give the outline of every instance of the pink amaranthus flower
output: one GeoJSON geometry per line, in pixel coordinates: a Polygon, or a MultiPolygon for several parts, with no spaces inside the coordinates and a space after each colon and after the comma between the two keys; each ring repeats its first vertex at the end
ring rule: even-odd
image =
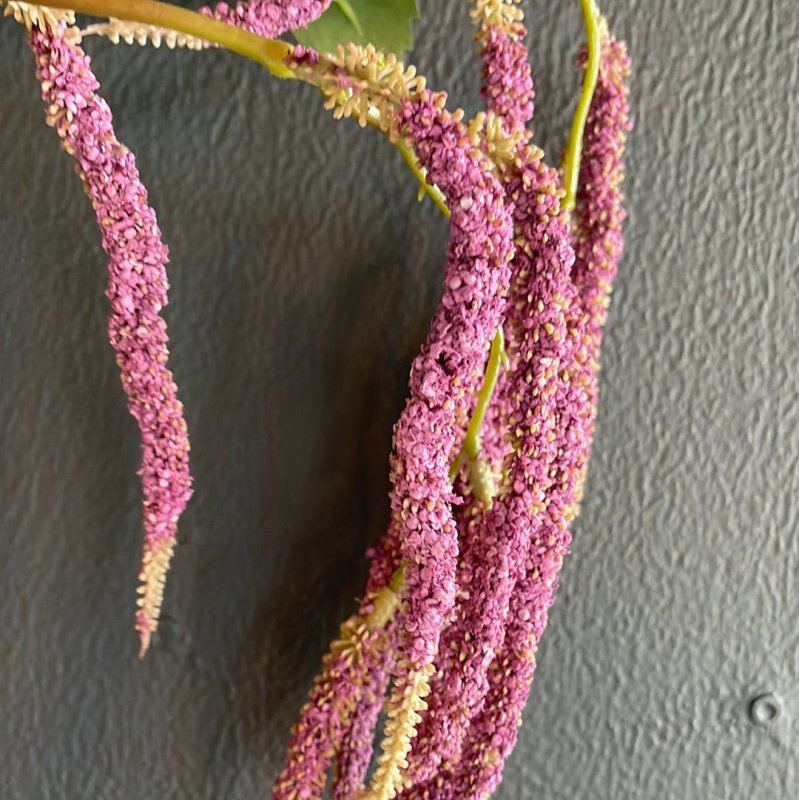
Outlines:
{"type": "Polygon", "coordinates": [[[370,761],[373,748],[373,732],[393,666],[396,640],[398,593],[401,579],[397,526],[390,525],[378,551],[372,553],[372,563],[365,594],[356,613],[341,626],[340,633],[323,660],[323,667],[293,729],[287,748],[285,764],[273,787],[271,800],[309,800],[320,795],[326,783],[326,775],[337,755],[336,796],[345,797],[344,792],[361,785],[370,761]],[[372,723],[367,733],[365,728],[368,721],[372,723]]]}
{"type": "MultiPolygon", "coordinates": [[[[523,566],[524,573],[512,594],[504,642],[489,672],[489,691],[479,715],[472,720],[466,745],[459,759],[425,784],[416,785],[404,798],[475,799],[489,795],[500,782],[504,763],[513,748],[535,670],[535,652],[546,625],[549,608],[554,600],[560,567],[570,541],[568,526],[576,513],[582,489],[596,413],[598,352],[611,286],[621,251],[620,226],[624,216],[619,188],[625,134],[629,127],[626,83],[630,65],[623,47],[604,33],[599,82],[592,102],[586,132],[578,197],[576,259],[565,299],[566,336],[561,360],[568,367],[553,398],[556,425],[551,446],[557,455],[550,461],[543,508],[539,509],[523,566]]],[[[536,211],[520,199],[526,193],[529,181],[512,181],[510,190],[516,200],[515,217],[519,239],[519,225],[535,225],[536,211]]],[[[540,233],[528,229],[522,238],[531,246],[542,241],[540,233]]],[[[534,319],[537,311],[521,304],[519,319],[534,319]]],[[[511,283],[511,307],[514,298],[516,282],[511,283]]]]}
{"type": "MultiPolygon", "coordinates": [[[[589,319],[587,326],[592,339],[593,358],[598,358],[602,329],[606,320],[611,288],[623,251],[622,223],[626,217],[620,186],[623,179],[622,159],[627,134],[630,128],[627,79],[630,74],[630,61],[624,44],[610,36],[603,21],[601,37],[602,52],[597,83],[586,123],[575,214],[575,245],[576,259],[572,276],[589,319]]],[[[583,55],[580,61],[584,68],[587,57],[583,55]]]]}
{"type": "MultiPolygon", "coordinates": [[[[459,396],[460,383],[449,390],[459,404],[450,430],[418,400],[415,364],[408,407],[422,419],[405,421],[413,435],[406,440],[395,434],[394,474],[399,476],[405,497],[440,496],[440,500],[415,508],[428,512],[423,524],[437,533],[425,540],[419,520],[411,519],[412,538],[403,540],[400,555],[412,570],[405,587],[401,647],[407,647],[407,630],[418,634],[412,644],[437,672],[428,698],[431,668],[418,668],[400,652],[381,762],[370,789],[357,798],[389,798],[405,783],[405,798],[481,797],[499,783],[505,759],[513,746],[535,666],[535,650],[546,623],[562,562],[570,543],[569,525],[577,510],[593,426],[596,395],[596,361],[589,321],[570,271],[574,260],[574,238],[559,202],[563,193],[556,171],[545,166],[514,120],[528,113],[517,109],[533,96],[531,78],[529,88],[492,112],[504,116],[504,130],[518,145],[518,153],[499,166],[503,201],[513,213],[515,250],[505,326],[510,372],[502,378],[486,420],[485,450],[488,462],[504,466],[499,496],[493,504],[475,500],[468,483],[456,482],[465,504],[442,478],[444,467],[451,463],[465,418],[474,405],[475,379],[465,399],[459,396]],[[454,596],[450,599],[453,554],[457,554],[454,596]],[[411,452],[410,469],[399,458],[403,452],[411,452]],[[422,628],[414,620],[426,616],[428,621],[422,628]],[[451,521],[457,524],[458,534],[454,542],[451,521]],[[501,439],[507,429],[510,447],[501,439]]],[[[363,773],[370,751],[368,725],[352,725],[340,741],[338,799],[348,796],[363,773]]],[[[430,179],[443,190],[454,216],[460,209],[452,197],[452,170],[431,170],[423,138],[408,137],[430,179]]],[[[440,135],[438,118],[431,111],[419,125],[440,135]]],[[[360,707],[370,722],[377,711],[373,701],[360,707]]],[[[486,64],[504,53],[501,47],[483,53],[486,64]]],[[[447,309],[449,283],[445,278],[445,294],[436,319],[447,309]]],[[[482,254],[494,252],[483,240],[482,254]]]]}
{"type": "Polygon", "coordinates": [[[221,21],[244,29],[263,37],[272,38],[279,36],[288,31],[305,27],[319,17],[329,6],[332,0],[249,0],[249,2],[240,2],[232,6],[224,2],[219,3],[213,7],[203,7],[200,12],[221,21]]]}
{"type": "MultiPolygon", "coordinates": [[[[520,144],[516,163],[500,169],[507,193],[508,182],[517,188],[513,198],[516,248],[512,263],[511,287],[505,324],[505,343],[511,371],[502,375],[494,392],[481,445],[481,461],[507,476],[492,507],[468,509],[463,525],[462,550],[458,574],[462,600],[456,605],[454,617],[444,634],[429,706],[414,744],[409,775],[411,783],[423,783],[434,775],[440,764],[456,763],[471,719],[482,707],[486,695],[488,669],[503,638],[510,596],[520,576],[519,554],[525,552],[533,515],[541,502],[552,451],[552,400],[560,375],[560,353],[565,327],[563,308],[572,292],[568,270],[574,258],[566,225],[559,215],[560,193],[555,176],[543,164],[541,150],[520,144]],[[548,242],[541,254],[528,238],[527,222],[533,216],[547,221],[542,230],[548,242]],[[507,432],[515,430],[513,451],[508,453],[507,432]],[[524,177],[520,185],[514,180],[521,170],[524,177]]],[[[481,91],[490,115],[499,117],[507,134],[523,134],[533,114],[534,87],[529,63],[521,12],[514,4],[477,0],[471,18],[477,24],[484,83],[481,91]]]]}
{"type": "Polygon", "coordinates": [[[481,377],[491,339],[500,323],[509,274],[508,263],[512,253],[512,225],[501,188],[479,151],[475,151],[460,121],[462,114],[445,112],[443,96],[424,90],[419,97],[402,105],[399,121],[430,181],[441,189],[452,212],[444,292],[426,341],[412,367],[409,398],[395,429],[392,469],[392,515],[400,533],[400,551],[406,569],[398,660],[381,757],[367,797],[386,799],[396,794],[407,754],[428,693],[441,631],[447,622],[455,600],[455,577],[458,547],[453,505],[456,501],[449,475],[460,427],[481,377]]]}
{"type": "MultiPolygon", "coordinates": [[[[272,800],[309,800],[320,797],[326,784],[327,774],[340,747],[342,737],[348,734],[361,742],[360,726],[373,712],[372,707],[379,707],[387,679],[382,674],[391,667],[391,657],[384,658],[387,648],[384,640],[390,635],[385,628],[384,616],[390,613],[390,606],[396,602],[396,595],[385,587],[380,594],[371,597],[372,611],[368,614],[356,614],[342,624],[339,638],[332,643],[330,651],[324,658],[323,667],[293,729],[287,751],[286,764],[272,790],[272,800]]],[[[346,766],[341,778],[344,785],[350,785],[352,774],[369,765],[360,763],[363,757],[361,750],[351,754],[355,762],[346,766]]]]}
{"type": "Polygon", "coordinates": [[[431,661],[436,652],[439,634],[454,601],[455,560],[457,545],[450,506],[456,500],[449,475],[457,441],[457,421],[465,417],[472,397],[479,384],[491,341],[501,321],[510,272],[508,265],[512,252],[512,227],[502,188],[474,152],[458,115],[442,111],[443,98],[425,91],[423,98],[406,105],[401,113],[402,124],[429,179],[442,190],[453,213],[443,296],[424,346],[411,369],[410,397],[395,429],[395,444],[392,468],[392,510],[402,531],[401,545],[406,563],[405,625],[411,637],[407,654],[409,662],[420,666],[431,661]]]}
{"type": "Polygon", "coordinates": [[[532,146],[520,147],[518,165],[507,176],[506,193],[514,212],[516,246],[504,330],[511,367],[502,390],[503,419],[497,420],[511,439],[511,450],[505,460],[505,476],[493,503],[472,526],[464,550],[459,581],[464,591],[452,622],[442,637],[441,658],[427,713],[413,751],[412,781],[418,782],[430,779],[442,764],[457,763],[472,717],[482,708],[488,688],[488,671],[505,635],[511,596],[524,573],[523,557],[540,514],[544,510],[550,469],[558,454],[558,400],[567,389],[577,356],[567,333],[566,309],[575,295],[569,274],[574,257],[567,225],[560,210],[561,192],[555,172],[543,163],[541,151],[532,146]]]}
{"type": "Polygon", "coordinates": [[[523,14],[512,0],[476,0],[471,16],[478,29],[476,36],[480,49],[483,81],[481,95],[485,102],[487,112],[495,114],[503,121],[506,133],[524,133],[534,114],[534,88],[526,40],[527,32],[522,22],[523,14]]]}
{"type": "MultiPolygon", "coordinates": [[[[392,459],[392,522],[374,562],[360,610],[343,625],[292,734],[286,765],[274,788],[274,800],[321,797],[333,766],[335,799],[388,800],[404,788],[403,798],[481,798],[495,789],[512,746],[534,674],[536,648],[545,627],[582,489],[595,416],[598,355],[609,292],[621,252],[621,156],[627,128],[627,55],[603,26],[599,84],[589,111],[574,226],[560,207],[560,179],[528,141],[534,94],[520,12],[512,0],[474,0],[488,113],[467,128],[415,74],[373,50],[340,52],[327,102],[348,115],[357,104],[361,124],[371,121],[412,148],[429,181],[441,190],[452,213],[443,296],[411,375],[409,399],[395,429],[392,459]],[[504,329],[508,363],[489,408],[481,452],[465,476],[453,467],[476,397],[491,342],[504,329]],[[379,711],[390,679],[394,678],[382,755],[369,788],[364,788],[379,711]]],[[[156,626],[179,517],[191,493],[186,429],[167,359],[167,337],[160,311],[166,301],[166,250],[131,154],[115,138],[109,109],[99,97],[89,61],[61,21],[35,25],[30,35],[49,118],[76,164],[97,213],[109,264],[110,333],[131,411],[142,429],[145,542],[138,627],[144,651],[156,626]]],[[[203,9],[205,14],[265,37],[312,22],[330,0],[254,1],[203,9]]],[[[297,46],[292,61],[320,64],[318,54],[297,46]]]]}
{"type": "MultiPolygon", "coordinates": [[[[140,471],[143,486],[145,540],[141,571],[136,625],[143,655],[158,624],[166,576],[176,541],[177,522],[192,493],[188,462],[189,445],[183,410],[168,363],[166,324],[159,312],[167,303],[168,282],[165,267],[169,256],[132,155],[115,137],[110,109],[97,92],[99,85],[91,70],[90,60],[61,18],[40,13],[29,28],[49,124],[56,128],[66,150],[75,157],[79,174],[95,208],[102,233],[102,243],[111,260],[108,296],[113,310],[109,320],[109,339],[115,349],[130,412],[138,422],[142,437],[142,465],[140,471]]],[[[306,25],[325,11],[331,0],[258,0],[231,7],[223,3],[216,8],[216,17],[265,36],[276,36],[290,29],[306,25]]]]}
{"type": "MultiPolygon", "coordinates": [[[[530,286],[515,284],[512,290],[518,315],[515,320],[529,327],[520,341],[523,348],[536,344],[532,361],[518,365],[516,380],[509,380],[518,401],[509,421],[518,455],[511,469],[511,526],[522,525],[523,532],[513,537],[519,545],[513,570],[515,579],[506,615],[504,637],[488,672],[488,689],[479,714],[472,719],[462,754],[444,778],[446,791],[437,796],[452,798],[483,798],[500,782],[503,764],[514,745],[535,664],[535,649],[545,627],[548,610],[554,600],[559,571],[571,540],[569,525],[575,515],[578,488],[585,465],[589,427],[594,415],[588,390],[591,365],[586,349],[583,319],[569,275],[572,258],[557,254],[558,245],[528,203],[518,203],[516,224],[527,228],[525,239],[533,254],[530,286]]],[[[513,196],[526,190],[524,176],[508,186],[513,196]]],[[[557,187],[555,172],[547,168],[540,177],[557,187]]],[[[558,224],[566,230],[562,217],[558,224]]]]}
{"type": "Polygon", "coordinates": [[[191,495],[188,434],[173,376],[167,365],[168,355],[166,325],[160,313],[167,302],[168,279],[165,268],[169,255],[131,153],[115,136],[110,108],[97,93],[99,85],[91,70],[90,59],[79,46],[68,41],[64,22],[30,28],[30,38],[49,124],[56,129],[65,150],[75,158],[77,170],[94,207],[102,235],[102,245],[110,259],[107,295],[111,306],[108,328],[110,342],[115,350],[130,413],[136,419],[143,439],[141,471],[145,539],[140,579],[139,610],[135,619],[143,654],[158,623],[166,575],[175,544],[178,519],[191,495]]]}

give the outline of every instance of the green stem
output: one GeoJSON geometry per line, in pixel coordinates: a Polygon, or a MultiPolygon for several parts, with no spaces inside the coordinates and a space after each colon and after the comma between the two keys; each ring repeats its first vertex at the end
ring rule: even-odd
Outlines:
{"type": "Polygon", "coordinates": [[[373,610],[364,619],[367,628],[372,631],[385,627],[391,620],[400,602],[399,595],[404,586],[405,574],[405,564],[404,562],[393,572],[388,586],[385,586],[377,592],[374,598],[373,610]]]}
{"type": "Polygon", "coordinates": [[[67,9],[92,16],[109,17],[146,24],[173,30],[211,42],[256,61],[278,78],[295,78],[295,74],[284,62],[293,50],[288,43],[259,36],[250,32],[210,18],[196,12],[155,0],[46,0],[48,7],[67,9]]]}
{"type": "Polygon", "coordinates": [[[601,53],[600,14],[594,0],[580,0],[586,32],[587,41],[588,61],[584,76],[581,93],[575,113],[562,165],[566,193],[562,201],[562,208],[567,211],[573,210],[575,206],[584,131],[591,103],[598,79],[601,53]]]}
{"type": "MultiPolygon", "coordinates": [[[[446,204],[445,197],[439,188],[435,185],[428,182],[426,177],[426,173],[423,168],[419,167],[416,157],[413,151],[405,142],[400,139],[396,144],[403,158],[420,183],[422,190],[428,194],[441,212],[446,218],[450,218],[450,211],[446,204]]],[[[420,199],[424,196],[420,193],[419,197],[420,199]]]]}
{"type": "Polygon", "coordinates": [[[500,372],[500,368],[507,365],[507,356],[504,349],[504,336],[501,326],[493,339],[482,385],[478,393],[476,406],[469,423],[462,447],[450,469],[450,479],[453,481],[465,459],[472,463],[479,458],[481,449],[480,438],[480,430],[492,398],[500,372]]]}

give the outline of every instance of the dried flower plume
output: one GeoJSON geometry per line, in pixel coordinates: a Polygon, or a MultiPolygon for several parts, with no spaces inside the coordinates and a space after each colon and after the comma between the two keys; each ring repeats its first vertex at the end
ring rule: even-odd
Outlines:
{"type": "Polygon", "coordinates": [[[192,492],[188,463],[189,446],[186,425],[173,376],[167,365],[168,356],[166,326],[160,312],[167,302],[167,251],[131,152],[115,137],[110,109],[97,93],[99,86],[92,72],[88,56],[72,41],[63,18],[34,16],[29,32],[48,122],[56,131],[63,147],[74,159],[85,189],[92,202],[101,232],[103,246],[110,259],[107,295],[112,308],[107,331],[117,359],[130,412],[137,421],[142,435],[142,480],[145,541],[141,569],[136,625],[144,654],[157,627],[166,576],[175,545],[178,520],[192,492]]]}

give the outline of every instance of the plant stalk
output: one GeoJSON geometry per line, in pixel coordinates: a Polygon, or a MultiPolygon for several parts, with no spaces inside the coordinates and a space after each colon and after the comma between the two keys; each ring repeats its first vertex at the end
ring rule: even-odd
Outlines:
{"type": "Polygon", "coordinates": [[[598,79],[601,53],[600,14],[595,0],[580,0],[586,32],[588,60],[584,76],[581,93],[575,113],[562,165],[564,185],[566,193],[562,201],[562,208],[566,211],[571,211],[575,207],[584,131],[591,103],[598,79]]]}
{"type": "Polygon", "coordinates": [[[156,0],[46,0],[48,7],[68,9],[87,15],[103,17],[112,17],[178,31],[213,43],[244,56],[264,66],[271,74],[281,78],[295,78],[294,73],[285,62],[292,50],[291,46],[283,41],[264,38],[250,32],[213,19],[196,12],[156,0]]]}

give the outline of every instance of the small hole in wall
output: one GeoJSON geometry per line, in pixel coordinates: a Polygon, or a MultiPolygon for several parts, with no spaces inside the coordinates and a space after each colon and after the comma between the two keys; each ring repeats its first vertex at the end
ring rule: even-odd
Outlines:
{"type": "Polygon", "coordinates": [[[756,725],[760,727],[767,727],[774,723],[779,717],[781,712],[781,706],[779,700],[771,693],[766,693],[755,698],[751,701],[749,709],[750,720],[756,725]]]}

